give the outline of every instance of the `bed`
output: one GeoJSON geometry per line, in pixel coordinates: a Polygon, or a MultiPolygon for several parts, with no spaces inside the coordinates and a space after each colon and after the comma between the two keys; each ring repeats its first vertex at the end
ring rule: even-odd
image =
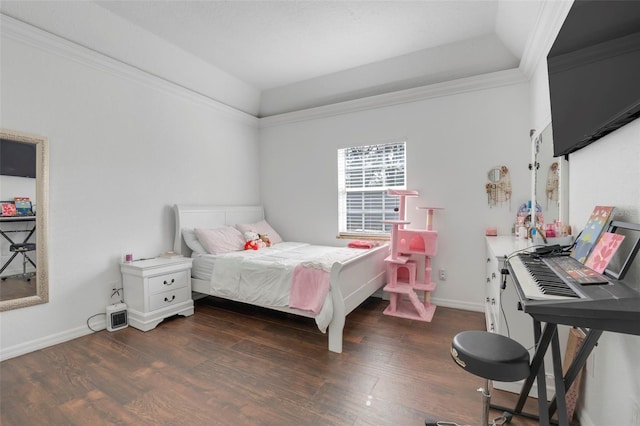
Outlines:
{"type": "MultiPolygon", "coordinates": [[[[353,253],[349,258],[331,263],[328,268],[329,290],[321,313],[315,313],[290,307],[282,303],[266,303],[242,296],[225,294],[218,291],[213,278],[207,274],[214,268],[207,264],[213,256],[215,263],[227,254],[221,256],[213,255],[203,256],[192,251],[185,241],[188,233],[197,228],[204,229],[214,229],[227,226],[233,227],[237,224],[248,224],[265,221],[263,206],[174,205],[175,229],[174,252],[194,259],[194,267],[192,271],[192,290],[197,293],[215,296],[315,319],[318,324],[318,317],[329,317],[320,319],[327,324],[326,331],[328,335],[328,350],[341,354],[343,343],[343,330],[347,315],[386,283],[386,264],[384,260],[389,254],[388,245],[382,245],[369,249],[351,249],[353,253]]],[[[312,246],[302,243],[282,242],[254,253],[250,250],[244,253],[250,256],[259,256],[255,253],[279,253],[276,249],[300,251],[323,250],[322,246],[312,246]]],[[[244,252],[231,255],[237,257],[244,252]]]]}

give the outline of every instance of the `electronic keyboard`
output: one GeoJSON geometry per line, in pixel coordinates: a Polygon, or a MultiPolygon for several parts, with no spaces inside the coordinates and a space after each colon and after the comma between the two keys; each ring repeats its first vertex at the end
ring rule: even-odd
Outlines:
{"type": "Polygon", "coordinates": [[[640,292],[620,281],[615,280],[594,271],[569,256],[542,256],[535,254],[518,254],[507,259],[506,265],[513,278],[522,310],[540,321],[640,335],[640,292]]]}
{"type": "MultiPolygon", "coordinates": [[[[546,257],[535,254],[524,255],[520,254],[508,260],[512,266],[524,293],[527,298],[539,300],[548,300],[572,298],[589,297],[580,287],[586,285],[608,285],[612,284],[607,277],[592,270],[570,256],[554,256],[546,257]]],[[[596,297],[606,297],[606,294],[592,296],[596,297]]]]}

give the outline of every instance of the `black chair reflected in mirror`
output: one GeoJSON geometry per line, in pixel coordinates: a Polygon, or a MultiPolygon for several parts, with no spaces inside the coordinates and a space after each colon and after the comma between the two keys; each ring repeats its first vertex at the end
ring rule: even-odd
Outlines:
{"type": "MultiPolygon", "coordinates": [[[[22,274],[15,276],[25,279],[29,282],[34,273],[27,273],[27,263],[31,263],[35,269],[36,265],[35,263],[29,256],[28,252],[35,252],[36,248],[36,243],[15,243],[10,245],[10,252],[14,252],[11,257],[0,270],[0,274],[4,271],[14,259],[14,258],[20,254],[23,256],[22,260],[23,270],[22,274]]],[[[7,278],[8,277],[3,277],[3,280],[7,278]]]]}

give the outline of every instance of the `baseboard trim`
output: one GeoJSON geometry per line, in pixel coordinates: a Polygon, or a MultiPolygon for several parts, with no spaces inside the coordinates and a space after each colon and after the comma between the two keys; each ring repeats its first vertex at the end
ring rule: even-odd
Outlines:
{"type": "Polygon", "coordinates": [[[467,311],[471,311],[484,313],[484,303],[474,303],[456,300],[438,298],[432,297],[430,302],[438,306],[450,308],[459,309],[467,311]]]}
{"type": "MultiPolygon", "coordinates": [[[[94,332],[86,326],[82,326],[59,333],[36,339],[9,347],[4,347],[0,349],[0,361],[4,361],[22,355],[52,346],[84,336],[94,332]]],[[[96,331],[106,329],[106,318],[102,318],[94,320],[91,325],[92,329],[96,331]]]]}

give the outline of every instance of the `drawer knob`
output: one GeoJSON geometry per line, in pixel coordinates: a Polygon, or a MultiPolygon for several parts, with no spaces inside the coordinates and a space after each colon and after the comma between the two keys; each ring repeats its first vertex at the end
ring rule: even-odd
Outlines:
{"type": "Polygon", "coordinates": [[[171,299],[170,299],[166,297],[164,299],[165,302],[171,302],[176,299],[174,298],[177,296],[173,295],[172,295],[171,299]]]}
{"type": "Polygon", "coordinates": [[[175,279],[171,279],[171,281],[167,281],[166,279],[163,283],[165,285],[173,285],[171,284],[175,283],[175,279]]]}

